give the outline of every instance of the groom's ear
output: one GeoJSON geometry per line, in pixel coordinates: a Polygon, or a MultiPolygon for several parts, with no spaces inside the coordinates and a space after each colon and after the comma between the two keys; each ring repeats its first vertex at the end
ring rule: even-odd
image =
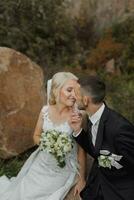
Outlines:
{"type": "Polygon", "coordinates": [[[87,107],[89,103],[89,97],[85,95],[84,97],[83,95],[83,103],[85,107],[87,107]]]}

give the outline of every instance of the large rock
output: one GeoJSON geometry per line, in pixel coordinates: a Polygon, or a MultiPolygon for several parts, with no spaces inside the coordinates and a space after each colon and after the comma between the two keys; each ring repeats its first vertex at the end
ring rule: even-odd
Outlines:
{"type": "Polygon", "coordinates": [[[2,47],[0,49],[0,157],[7,158],[18,154],[33,146],[33,142],[32,138],[38,115],[42,106],[45,102],[45,95],[43,75],[41,68],[24,55],[11,49],[2,47]]]}

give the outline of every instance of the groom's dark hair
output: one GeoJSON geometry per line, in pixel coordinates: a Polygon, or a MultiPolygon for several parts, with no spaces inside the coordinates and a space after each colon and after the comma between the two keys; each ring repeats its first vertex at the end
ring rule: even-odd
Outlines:
{"type": "Polygon", "coordinates": [[[97,76],[89,76],[85,78],[85,76],[81,81],[80,79],[80,83],[82,87],[87,95],[91,96],[92,100],[93,103],[97,104],[103,102],[106,94],[106,87],[104,82],[97,76]]]}

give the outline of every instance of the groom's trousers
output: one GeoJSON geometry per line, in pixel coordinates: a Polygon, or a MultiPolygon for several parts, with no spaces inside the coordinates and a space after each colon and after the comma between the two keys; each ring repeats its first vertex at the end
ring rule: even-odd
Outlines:
{"type": "Polygon", "coordinates": [[[94,200],[104,200],[104,199],[101,188],[99,188],[97,196],[94,200]]]}

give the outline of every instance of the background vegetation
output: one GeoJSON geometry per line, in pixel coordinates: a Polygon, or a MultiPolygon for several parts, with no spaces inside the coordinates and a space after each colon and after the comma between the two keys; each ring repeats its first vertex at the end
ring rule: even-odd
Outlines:
{"type": "MultiPolygon", "coordinates": [[[[29,57],[34,61],[41,65],[43,69],[47,68],[47,72],[50,68],[57,71],[57,68],[62,67],[69,65],[74,66],[78,64],[80,57],[84,49],[88,47],[92,40],[91,35],[93,36],[92,29],[87,29],[88,25],[93,26],[92,22],[85,18],[81,17],[81,19],[77,18],[72,20],[68,15],[66,10],[68,6],[67,1],[59,0],[28,0],[6,0],[4,1],[0,1],[0,45],[9,47],[17,50],[25,54],[29,57]]],[[[51,69],[49,72],[51,73],[51,69]]]]}
{"type": "MultiPolygon", "coordinates": [[[[94,28],[94,20],[83,12],[76,18],[71,18],[66,11],[67,11],[68,5],[67,1],[59,0],[5,0],[0,2],[0,46],[4,46],[15,49],[25,54],[42,67],[44,71],[46,79],[52,76],[55,72],[62,70],[72,71],[81,78],[87,75],[95,73],[100,75],[107,85],[107,101],[110,106],[121,113],[133,123],[134,121],[134,62],[134,16],[130,17],[120,22],[114,24],[99,35],[94,28]],[[115,59],[115,69],[113,73],[109,74],[106,71],[106,63],[111,59],[115,59]]],[[[16,175],[26,159],[33,150],[33,148],[27,152],[10,160],[0,160],[0,175],[5,174],[5,173],[10,177],[16,175]]]]}

